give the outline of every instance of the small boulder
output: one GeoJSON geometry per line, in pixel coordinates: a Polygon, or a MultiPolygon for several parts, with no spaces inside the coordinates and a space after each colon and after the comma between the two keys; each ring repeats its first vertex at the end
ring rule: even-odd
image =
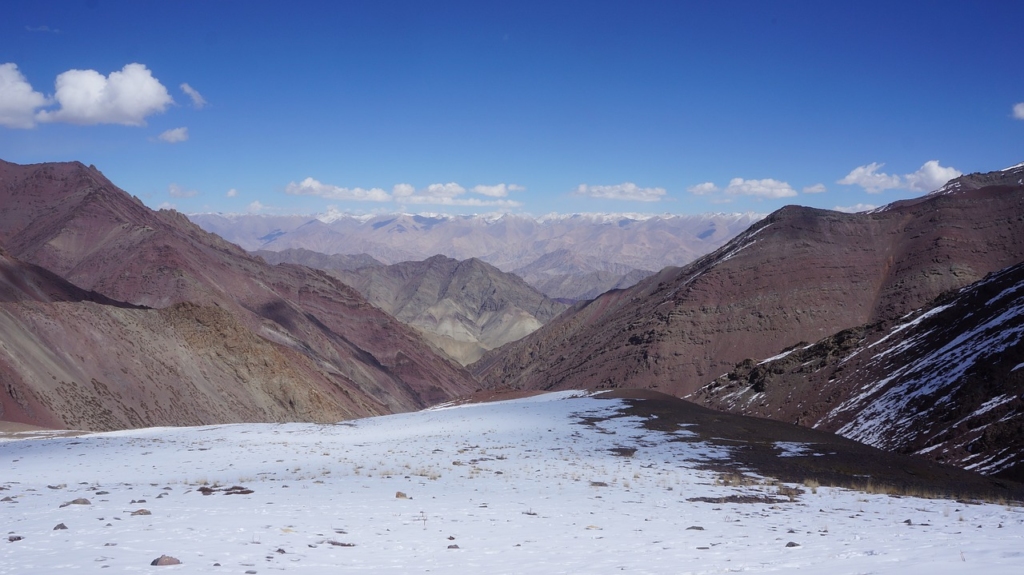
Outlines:
{"type": "Polygon", "coordinates": [[[162,566],[177,565],[181,564],[181,561],[173,557],[166,555],[162,555],[158,558],[153,560],[151,563],[152,566],[162,566]]]}
{"type": "Polygon", "coordinates": [[[55,530],[66,530],[69,528],[63,523],[59,523],[52,529],[55,530]]]}
{"type": "Polygon", "coordinates": [[[91,503],[88,499],[84,498],[77,498],[73,500],[60,505],[61,508],[66,507],[72,505],[91,505],[91,503]]]}
{"type": "Polygon", "coordinates": [[[408,499],[408,497],[406,493],[399,491],[395,494],[396,499],[408,499]]]}
{"type": "Polygon", "coordinates": [[[801,545],[799,544],[791,541],[786,544],[787,549],[788,548],[798,547],[801,545]]]}
{"type": "Polygon", "coordinates": [[[152,513],[148,510],[143,508],[132,512],[130,516],[137,516],[152,515],[152,513]]]}

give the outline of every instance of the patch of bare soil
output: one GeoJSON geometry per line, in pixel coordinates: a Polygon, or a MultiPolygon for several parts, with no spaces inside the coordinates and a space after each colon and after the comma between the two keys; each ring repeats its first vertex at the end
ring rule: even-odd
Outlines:
{"type": "Polygon", "coordinates": [[[594,396],[600,399],[624,399],[628,405],[620,414],[643,418],[647,429],[674,433],[683,428],[697,435],[692,438],[674,438],[673,441],[704,441],[731,449],[735,457],[729,462],[707,464],[706,469],[727,473],[747,471],[789,483],[802,483],[851,488],[898,495],[971,499],[1024,501],[1024,485],[1013,481],[988,477],[951,466],[939,464],[920,458],[887,452],[829,433],[781,422],[729,414],[708,409],[678,398],[650,390],[617,389],[594,396]],[[803,450],[787,451],[778,443],[803,445],[803,450]]]}

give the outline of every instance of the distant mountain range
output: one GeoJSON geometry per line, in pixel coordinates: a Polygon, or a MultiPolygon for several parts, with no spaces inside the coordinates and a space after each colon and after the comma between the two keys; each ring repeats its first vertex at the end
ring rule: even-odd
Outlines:
{"type": "Polygon", "coordinates": [[[3,248],[0,314],[0,365],[5,393],[0,395],[1,416],[4,420],[48,426],[94,429],[248,421],[327,421],[420,408],[472,390],[476,384],[468,373],[436,354],[419,333],[368,303],[360,294],[327,273],[300,266],[273,266],[195,225],[176,211],[153,211],[112,184],[97,169],[75,162],[23,166],[0,161],[0,244],[3,248]]]}
{"type": "Polygon", "coordinates": [[[404,262],[386,266],[366,256],[326,255],[299,249],[291,249],[280,252],[259,251],[255,253],[277,263],[297,263],[323,269],[358,291],[371,303],[416,329],[447,355],[463,365],[476,361],[484,352],[529,334],[567,308],[567,304],[551,300],[530,286],[518,276],[506,273],[475,258],[460,261],[442,256],[434,256],[420,262],[404,262]]]}
{"type": "Polygon", "coordinates": [[[589,302],[581,303],[525,338],[488,353],[470,368],[488,388],[565,389],[585,387],[653,388],[679,396],[690,393],[747,358],[765,358],[802,341],[817,341],[842,329],[897,318],[925,305],[943,292],[971,284],[990,272],[1024,261],[1024,167],[989,174],[965,176],[936,193],[917,199],[898,202],[869,213],[850,214],[793,206],[785,207],[756,223],[720,249],[682,268],[667,268],[629,289],[607,293],[589,302]]]}
{"type": "Polygon", "coordinates": [[[280,251],[290,249],[304,249],[325,254],[367,255],[386,264],[424,260],[437,254],[460,260],[477,258],[503,271],[515,273],[551,298],[588,299],[610,289],[627,287],[666,265],[683,265],[719,247],[761,217],[761,213],[697,215],[580,214],[538,217],[511,214],[479,216],[415,215],[405,214],[354,216],[334,213],[313,217],[254,215],[191,214],[189,218],[201,227],[249,250],[280,251]]]}

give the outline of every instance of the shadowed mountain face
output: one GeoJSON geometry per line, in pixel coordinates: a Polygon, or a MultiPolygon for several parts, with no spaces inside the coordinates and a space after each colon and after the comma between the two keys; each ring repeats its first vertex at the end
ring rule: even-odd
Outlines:
{"type": "Polygon", "coordinates": [[[566,309],[567,305],[549,299],[515,275],[505,273],[477,259],[459,261],[442,256],[435,256],[420,262],[405,262],[388,266],[375,266],[346,271],[332,271],[334,275],[360,292],[373,304],[422,332],[424,336],[458,362],[467,364],[479,359],[483,352],[521,338],[534,331],[566,309]]]}
{"type": "Polygon", "coordinates": [[[903,318],[849,329],[811,345],[802,344],[789,351],[759,363],[748,360],[690,396],[693,401],[724,411],[782,420],[829,431],[890,451],[914,454],[988,474],[1024,479],[1024,312],[1024,263],[996,273],[903,318]]]}
{"type": "Polygon", "coordinates": [[[528,337],[488,353],[471,367],[486,386],[549,389],[597,387],[651,387],[676,395],[686,395],[746,358],[766,357],[800,341],[815,341],[848,327],[897,317],[924,305],[943,292],[975,282],[988,273],[1024,260],[1024,190],[1018,169],[989,179],[1001,184],[974,189],[956,189],[894,204],[872,213],[850,214],[790,206],[771,214],[719,250],[683,268],[667,268],[627,290],[611,292],[567,312],[528,337]]]}
{"type": "Polygon", "coordinates": [[[429,216],[400,214],[360,217],[335,214],[302,220],[293,216],[195,214],[189,217],[201,227],[238,243],[246,249],[279,251],[291,248],[300,248],[328,254],[367,254],[387,264],[426,259],[438,253],[459,260],[478,258],[506,272],[514,272],[540,291],[553,298],[588,299],[611,288],[631,286],[650,271],[669,265],[682,265],[717,248],[764,215],[749,213],[745,214],[708,214],[693,216],[583,215],[532,217],[510,214],[499,216],[429,216]]]}
{"type": "MultiPolygon", "coordinates": [[[[5,379],[25,400],[19,420],[100,429],[122,426],[288,419],[327,421],[355,416],[415,409],[463,393],[474,385],[468,374],[436,355],[417,333],[366,302],[359,294],[328,274],[300,266],[272,266],[190,223],[186,217],[172,211],[153,212],[115,186],[93,168],[74,163],[21,166],[0,161],[0,245],[6,249],[7,291],[34,295],[7,303],[35,309],[32,322],[11,315],[10,339],[27,349],[3,352],[4,370],[21,375],[5,379]],[[90,306],[48,297],[43,270],[24,274],[25,264],[40,266],[82,289],[131,306],[103,301],[90,306]],[[277,396],[275,409],[266,409],[235,393],[237,385],[257,386],[272,395],[293,385],[295,400],[277,396]],[[133,366],[119,376],[113,358],[133,366]],[[115,309],[122,315],[108,321],[100,317],[115,309]],[[40,359],[32,366],[20,360],[26,354],[40,359]],[[132,306],[146,306],[154,310],[126,310],[132,306]],[[168,350],[168,355],[153,354],[153,349],[168,350]]],[[[11,407],[5,404],[5,418],[11,418],[11,407]]]]}

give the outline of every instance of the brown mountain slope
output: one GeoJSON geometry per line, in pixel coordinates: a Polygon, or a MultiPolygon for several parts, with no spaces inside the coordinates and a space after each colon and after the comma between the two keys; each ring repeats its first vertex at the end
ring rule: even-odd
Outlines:
{"type": "Polygon", "coordinates": [[[528,335],[566,309],[567,305],[549,299],[517,276],[503,272],[492,266],[474,258],[461,261],[438,255],[420,262],[404,262],[382,267],[366,267],[355,270],[330,272],[360,292],[372,303],[420,331],[432,342],[462,364],[468,364],[478,359],[484,352],[528,335]]]}
{"type": "Polygon", "coordinates": [[[811,345],[804,344],[757,364],[749,359],[690,396],[691,400],[719,410],[776,419],[830,431],[886,450],[913,454],[989,474],[1024,480],[1024,264],[1019,264],[944,297],[927,307],[898,320],[851,328],[811,345]]]}
{"type": "Polygon", "coordinates": [[[601,386],[655,388],[677,395],[687,394],[747,357],[765,357],[800,341],[815,341],[846,327],[899,316],[921,306],[944,291],[972,283],[988,273],[1024,259],[1024,186],[1018,185],[954,191],[895,204],[871,214],[848,214],[790,206],[775,212],[719,250],[683,268],[668,268],[627,290],[611,292],[566,313],[528,337],[488,353],[471,368],[488,387],[508,386],[534,389],[559,389],[601,386]]]}
{"type": "Polygon", "coordinates": [[[366,302],[358,293],[325,273],[298,266],[272,266],[190,223],[184,216],[172,211],[153,212],[115,186],[94,169],[75,163],[20,166],[0,161],[0,242],[12,256],[49,269],[81,288],[98,292],[112,299],[162,309],[185,302],[225,310],[235,323],[255,336],[286,347],[303,356],[323,374],[317,384],[374,398],[373,412],[416,409],[467,391],[474,385],[469,375],[440,357],[413,331],[366,302]]]}
{"type": "Polygon", "coordinates": [[[234,421],[283,421],[294,420],[331,421],[387,411],[380,402],[355,389],[343,389],[321,368],[300,353],[255,336],[223,308],[181,303],[157,311],[126,304],[78,288],[42,268],[13,259],[0,249],[0,378],[4,393],[0,393],[0,420],[52,427],[105,430],[142,426],[200,424],[234,421]]]}

